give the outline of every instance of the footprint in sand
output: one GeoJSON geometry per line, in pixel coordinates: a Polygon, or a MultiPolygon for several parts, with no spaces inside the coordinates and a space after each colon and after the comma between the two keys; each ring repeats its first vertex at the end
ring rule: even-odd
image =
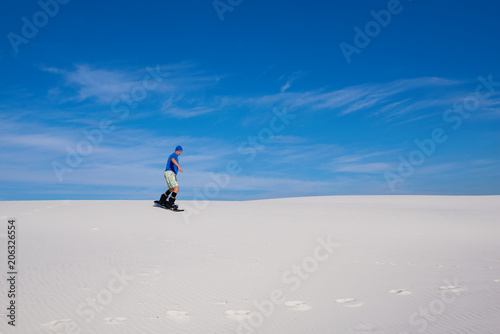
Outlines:
{"type": "Polygon", "coordinates": [[[469,290],[465,287],[453,286],[449,285],[451,286],[441,286],[439,289],[443,291],[448,292],[457,293],[457,294],[469,290]]]}
{"type": "Polygon", "coordinates": [[[292,310],[297,311],[307,311],[311,309],[311,307],[304,302],[306,301],[286,301],[284,304],[292,310]]]}
{"type": "Polygon", "coordinates": [[[44,327],[45,327],[55,332],[59,332],[61,330],[65,330],[67,324],[73,322],[73,320],[71,319],[57,319],[59,320],[54,320],[40,325],[44,327]]]}
{"type": "Polygon", "coordinates": [[[359,325],[353,326],[353,331],[356,333],[371,333],[377,331],[377,328],[371,325],[368,325],[360,323],[359,325]]]}
{"type": "Polygon", "coordinates": [[[189,321],[190,317],[188,312],[184,311],[174,310],[168,310],[167,312],[166,310],[166,314],[169,319],[174,321],[178,323],[184,323],[188,321],[189,321]]]}
{"type": "Polygon", "coordinates": [[[412,292],[405,289],[393,289],[395,290],[390,290],[389,292],[396,295],[408,295],[412,294],[412,292]]]}
{"type": "Polygon", "coordinates": [[[364,305],[364,303],[353,298],[346,298],[344,299],[337,299],[336,302],[346,307],[359,307],[363,305],[364,305]]]}
{"type": "Polygon", "coordinates": [[[242,321],[249,318],[250,311],[248,310],[226,310],[225,313],[227,318],[238,321],[242,321]]]}
{"type": "Polygon", "coordinates": [[[137,273],[138,276],[142,276],[145,281],[141,281],[140,284],[143,285],[156,285],[159,280],[158,276],[156,275],[160,274],[160,271],[155,269],[149,269],[142,273],[137,273]]]}
{"type": "Polygon", "coordinates": [[[118,317],[114,318],[110,317],[107,317],[102,320],[104,320],[106,324],[111,325],[117,325],[122,323],[128,320],[124,317],[118,317]]]}
{"type": "Polygon", "coordinates": [[[137,273],[137,275],[146,276],[154,276],[160,274],[160,271],[156,269],[149,269],[145,270],[147,272],[142,273],[137,273]]]}

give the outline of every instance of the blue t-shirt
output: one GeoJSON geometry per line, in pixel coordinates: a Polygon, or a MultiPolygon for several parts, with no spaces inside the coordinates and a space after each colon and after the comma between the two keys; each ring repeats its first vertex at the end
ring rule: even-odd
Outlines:
{"type": "Polygon", "coordinates": [[[165,171],[170,170],[177,174],[178,170],[178,168],[172,161],[173,157],[177,162],[179,165],[179,156],[174,152],[169,156],[165,171]]]}

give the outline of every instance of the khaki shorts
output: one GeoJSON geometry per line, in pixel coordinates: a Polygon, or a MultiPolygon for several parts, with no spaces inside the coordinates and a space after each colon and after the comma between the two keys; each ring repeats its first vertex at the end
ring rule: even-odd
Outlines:
{"type": "Polygon", "coordinates": [[[167,183],[167,185],[169,189],[174,188],[178,186],[176,175],[173,171],[168,170],[164,172],[164,176],[167,183]]]}

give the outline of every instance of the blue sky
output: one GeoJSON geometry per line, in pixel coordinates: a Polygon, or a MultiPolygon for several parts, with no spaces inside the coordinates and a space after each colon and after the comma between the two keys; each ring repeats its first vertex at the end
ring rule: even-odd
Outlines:
{"type": "Polygon", "coordinates": [[[499,127],[500,123],[499,4],[493,1],[367,1],[266,1],[254,0],[105,2],[72,0],[6,1],[1,3],[0,82],[0,200],[109,199],[155,199],[166,189],[163,176],[166,160],[177,144],[182,146],[179,199],[237,200],[324,195],[393,194],[481,195],[500,194],[499,127]]]}

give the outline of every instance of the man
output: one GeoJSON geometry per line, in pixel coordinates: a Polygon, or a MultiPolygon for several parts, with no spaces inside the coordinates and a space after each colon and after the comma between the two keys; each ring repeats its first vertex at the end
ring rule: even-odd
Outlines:
{"type": "Polygon", "coordinates": [[[176,175],[178,171],[183,172],[183,171],[179,164],[179,157],[183,150],[181,146],[177,146],[174,153],[169,156],[164,174],[165,179],[167,183],[169,189],[163,194],[161,196],[159,203],[167,208],[172,210],[176,210],[178,206],[174,204],[179,188],[176,175]],[[170,195],[170,198],[167,197],[170,195]]]}

